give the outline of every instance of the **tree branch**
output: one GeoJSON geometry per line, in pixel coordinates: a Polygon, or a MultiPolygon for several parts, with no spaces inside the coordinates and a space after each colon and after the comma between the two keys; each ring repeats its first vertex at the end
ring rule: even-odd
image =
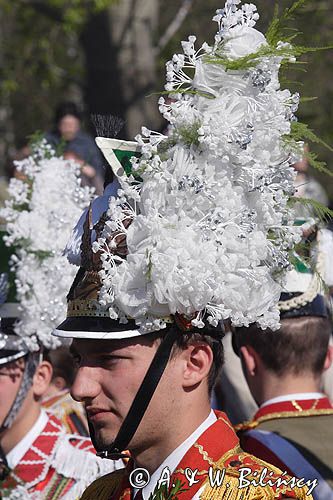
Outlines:
{"type": "Polygon", "coordinates": [[[163,34],[154,50],[156,55],[158,55],[168,43],[176,33],[179,29],[192,8],[193,0],[183,0],[181,5],[176,15],[163,34]]]}
{"type": "Polygon", "coordinates": [[[41,0],[20,0],[20,4],[24,6],[30,7],[32,8],[37,12],[57,22],[62,22],[63,20],[63,14],[61,10],[61,9],[52,6],[47,4],[45,1],[41,0]]]}

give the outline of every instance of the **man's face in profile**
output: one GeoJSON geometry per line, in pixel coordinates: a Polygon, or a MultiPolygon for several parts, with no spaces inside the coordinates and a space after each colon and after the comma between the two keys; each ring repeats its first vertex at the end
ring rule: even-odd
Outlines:
{"type": "MultiPolygon", "coordinates": [[[[73,398],[84,403],[90,423],[94,430],[94,437],[99,448],[103,449],[113,442],[126,416],[157,349],[158,345],[156,341],[150,341],[141,336],[135,339],[117,340],[88,340],[74,339],[71,350],[78,364],[78,370],[76,378],[71,390],[73,398]]],[[[172,404],[170,400],[176,392],[174,367],[171,371],[168,366],[175,363],[171,360],[166,369],[141,423],[131,442],[131,449],[147,444],[161,434],[160,422],[164,415],[168,404],[172,404]],[[169,391],[171,386],[174,391],[169,391]]]]}

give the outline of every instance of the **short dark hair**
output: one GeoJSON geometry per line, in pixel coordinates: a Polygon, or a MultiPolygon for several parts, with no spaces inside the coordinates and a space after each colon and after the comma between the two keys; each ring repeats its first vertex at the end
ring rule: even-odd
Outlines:
{"type": "Polygon", "coordinates": [[[322,372],[327,352],[329,340],[332,330],[332,324],[330,319],[322,317],[309,316],[305,317],[299,317],[282,319],[280,329],[276,331],[268,329],[262,330],[255,324],[245,327],[234,328],[233,337],[233,342],[237,353],[242,346],[250,346],[258,353],[266,368],[278,375],[283,375],[288,373],[297,375],[306,372],[311,372],[316,375],[322,372]]]}
{"type": "Polygon", "coordinates": [[[82,120],[82,116],[80,111],[77,105],[73,102],[70,101],[60,102],[56,109],[54,118],[54,122],[56,126],[57,126],[63,117],[69,115],[76,117],[77,119],[81,121],[82,120]]]}
{"type": "MultiPolygon", "coordinates": [[[[184,350],[189,346],[198,343],[205,343],[211,348],[213,355],[213,362],[208,375],[208,390],[210,395],[222,368],[224,360],[224,352],[222,338],[223,340],[223,334],[221,331],[214,333],[215,329],[210,327],[194,331],[187,332],[179,331],[179,334],[172,349],[170,359],[176,356],[179,350],[184,350]]],[[[152,341],[158,340],[162,340],[166,332],[162,330],[161,331],[146,335],[147,340],[150,337],[152,341]]]]}

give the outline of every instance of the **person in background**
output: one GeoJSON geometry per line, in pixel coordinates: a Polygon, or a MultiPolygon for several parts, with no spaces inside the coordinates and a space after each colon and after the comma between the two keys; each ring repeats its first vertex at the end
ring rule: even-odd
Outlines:
{"type": "Polygon", "coordinates": [[[70,394],[70,389],[74,380],[76,371],[73,358],[66,346],[62,346],[55,350],[51,350],[47,353],[46,358],[52,365],[53,373],[51,381],[45,394],[42,400],[42,407],[50,413],[56,416],[62,423],[69,433],[78,434],[84,436],[89,436],[88,426],[86,416],[84,410],[83,405],[73,400],[70,394]]]}
{"type": "Polygon", "coordinates": [[[77,105],[72,102],[64,102],[59,104],[55,113],[53,130],[45,134],[46,139],[56,150],[60,148],[66,158],[78,160],[82,165],[82,173],[86,182],[97,189],[97,194],[101,194],[102,184],[101,180],[104,175],[103,158],[92,137],[81,129],[82,117],[77,105]]]}
{"type": "Polygon", "coordinates": [[[281,297],[281,327],[279,331],[261,330],[254,324],[247,328],[236,328],[233,339],[236,353],[240,356],[245,376],[252,395],[259,405],[259,409],[250,421],[235,427],[238,429],[242,448],[271,463],[294,476],[319,481],[312,494],[315,500],[333,500],[333,453],[331,444],[333,439],[333,406],[327,397],[321,391],[321,380],[323,372],[329,368],[332,362],[333,349],[329,344],[332,328],[332,323],[325,296],[318,294],[314,299],[307,300],[308,291],[303,293],[284,293],[281,297]]]}
{"type": "Polygon", "coordinates": [[[233,425],[235,425],[250,419],[258,407],[249,389],[242,371],[240,359],[236,355],[232,347],[232,333],[229,325],[226,325],[226,332],[223,339],[224,357],[224,361],[221,372],[214,389],[216,400],[216,408],[225,412],[233,425]]]}
{"type": "Polygon", "coordinates": [[[53,500],[65,499],[70,500],[78,498],[89,483],[96,478],[118,467],[113,461],[104,461],[95,456],[91,441],[86,437],[69,434],[61,423],[55,416],[47,414],[40,403],[47,390],[52,377],[52,366],[47,360],[43,359],[42,350],[31,352],[23,338],[16,335],[14,331],[15,318],[1,316],[0,333],[0,488],[2,500],[15,498],[53,500]]]}

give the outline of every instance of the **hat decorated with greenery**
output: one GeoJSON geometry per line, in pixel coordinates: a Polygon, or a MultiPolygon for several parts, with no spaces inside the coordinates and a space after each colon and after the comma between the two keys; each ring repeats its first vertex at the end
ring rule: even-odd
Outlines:
{"type": "MultiPolygon", "coordinates": [[[[217,327],[221,321],[228,319],[236,326],[246,326],[256,321],[262,328],[278,329],[279,325],[279,300],[286,278],[287,271],[292,267],[294,246],[301,241],[302,228],[296,225],[292,205],[295,175],[293,165],[303,153],[302,135],[313,136],[312,132],[295,117],[301,96],[281,87],[279,76],[281,69],[309,49],[292,45],[290,37],[284,38],[279,29],[282,21],[276,17],[265,35],[255,28],[259,15],[254,4],[241,4],[240,0],[227,0],[224,7],[218,10],[214,19],[219,27],[212,43],[196,48],[194,35],[182,43],[183,53],[175,54],[167,64],[166,97],[159,98],[160,111],[170,124],[166,135],[143,128],[135,143],[131,143],[131,172],[118,176],[121,187],[117,196],[110,197],[108,208],[94,226],[88,212],[81,250],[81,267],[69,294],[67,320],[57,328],[57,335],[73,337],[102,338],[123,338],[162,329],[177,316],[183,318],[194,328],[217,327]]],[[[119,163],[119,144],[110,144],[110,156],[101,140],[97,142],[115,170],[114,155],[119,163]]],[[[292,7],[281,17],[286,18],[293,13],[292,7]]]]}

